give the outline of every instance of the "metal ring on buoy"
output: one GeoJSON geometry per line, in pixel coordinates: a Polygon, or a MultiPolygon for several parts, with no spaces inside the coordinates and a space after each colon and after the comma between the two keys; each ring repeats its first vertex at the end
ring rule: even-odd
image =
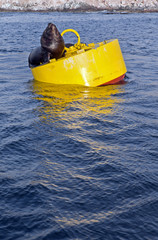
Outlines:
{"type": "Polygon", "coordinates": [[[78,32],[76,30],[72,29],[65,29],[61,34],[62,37],[65,33],[70,32],[71,32],[75,33],[78,39],[77,43],[75,44],[80,45],[80,36],[78,32]]]}

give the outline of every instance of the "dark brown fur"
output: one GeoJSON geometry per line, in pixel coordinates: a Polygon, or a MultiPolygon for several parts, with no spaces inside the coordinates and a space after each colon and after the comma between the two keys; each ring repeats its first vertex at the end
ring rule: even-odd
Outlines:
{"type": "Polygon", "coordinates": [[[63,54],[65,45],[64,42],[63,38],[59,32],[57,28],[54,24],[50,23],[49,23],[47,27],[43,33],[41,37],[41,47],[48,51],[50,54],[51,52],[51,58],[56,58],[56,59],[60,58],[63,54]]]}

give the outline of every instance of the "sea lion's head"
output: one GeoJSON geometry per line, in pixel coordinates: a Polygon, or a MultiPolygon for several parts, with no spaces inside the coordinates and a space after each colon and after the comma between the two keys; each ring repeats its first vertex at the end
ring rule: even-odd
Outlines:
{"type": "Polygon", "coordinates": [[[53,58],[57,58],[61,57],[64,51],[65,46],[63,38],[59,32],[57,28],[53,23],[49,23],[47,27],[44,31],[41,37],[41,46],[46,50],[52,54],[53,58]]]}

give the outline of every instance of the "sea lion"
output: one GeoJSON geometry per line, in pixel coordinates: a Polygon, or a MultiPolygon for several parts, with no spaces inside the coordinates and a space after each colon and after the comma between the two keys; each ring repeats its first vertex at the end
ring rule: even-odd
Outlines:
{"type": "Polygon", "coordinates": [[[65,46],[64,41],[56,26],[54,24],[50,23],[49,23],[47,27],[42,34],[40,42],[41,42],[41,46],[37,47],[38,48],[33,49],[29,56],[28,60],[29,64],[29,67],[35,67],[41,64],[41,63],[44,64],[48,62],[49,62],[50,59],[54,58],[58,59],[59,58],[64,54],[64,50],[65,46]]]}
{"type": "Polygon", "coordinates": [[[58,59],[59,58],[63,55],[65,46],[63,38],[59,32],[57,28],[53,23],[49,23],[47,27],[44,31],[41,37],[41,46],[46,50],[51,53],[51,57],[58,59]]]}
{"type": "Polygon", "coordinates": [[[32,50],[30,54],[28,60],[30,69],[31,67],[35,67],[41,64],[44,64],[49,62],[49,61],[52,57],[51,58],[51,53],[50,53],[46,50],[40,46],[32,50]]]}

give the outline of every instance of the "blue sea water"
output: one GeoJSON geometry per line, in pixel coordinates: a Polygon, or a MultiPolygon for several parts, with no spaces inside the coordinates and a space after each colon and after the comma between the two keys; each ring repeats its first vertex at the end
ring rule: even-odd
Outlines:
{"type": "MultiPolygon", "coordinates": [[[[158,36],[157,32],[158,20],[158,13],[108,14],[104,12],[82,13],[58,13],[0,12],[0,136],[0,240],[54,240],[58,239],[85,240],[158,240],[158,235],[158,36]],[[128,71],[126,77],[126,84],[92,88],[78,86],[50,85],[35,82],[28,67],[27,59],[31,49],[39,45],[40,37],[48,22],[54,22],[60,31],[69,28],[74,28],[80,33],[82,42],[99,42],[107,39],[118,38],[128,71]]],[[[74,36],[67,35],[68,41],[74,36]]]]}

